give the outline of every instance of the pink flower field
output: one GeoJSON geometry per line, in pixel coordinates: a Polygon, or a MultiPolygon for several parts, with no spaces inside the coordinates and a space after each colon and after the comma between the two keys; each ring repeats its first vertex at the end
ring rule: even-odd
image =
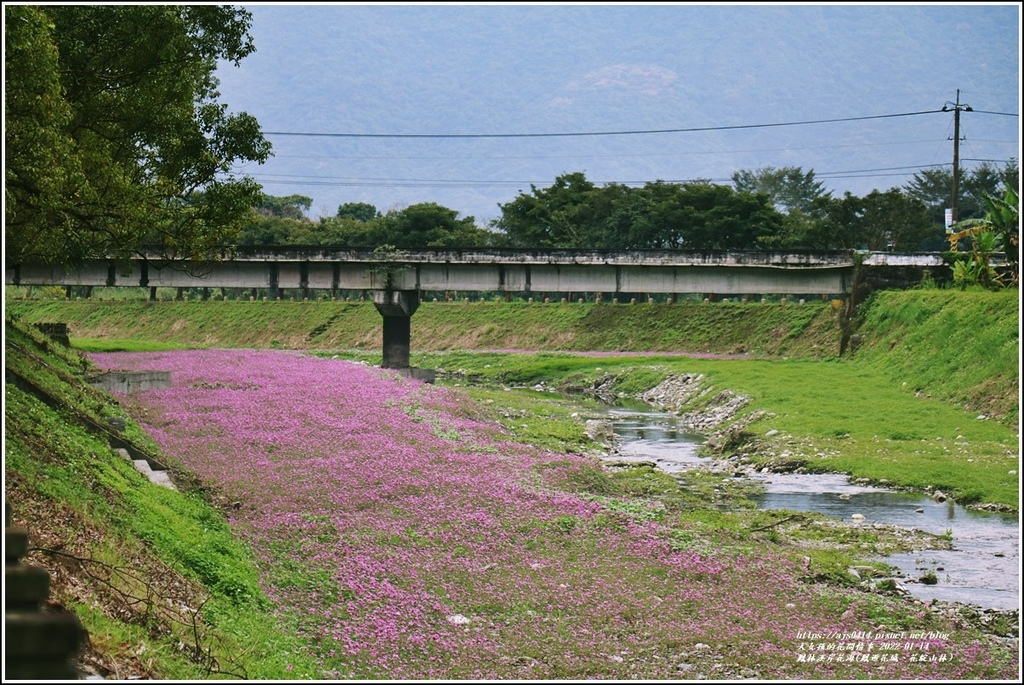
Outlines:
{"type": "Polygon", "coordinates": [[[409,679],[691,679],[695,678],[936,679],[1016,678],[1017,661],[960,635],[949,625],[922,612],[917,630],[950,632],[950,639],[915,640],[926,644],[889,646],[865,634],[879,632],[880,620],[863,595],[799,581],[800,565],[769,551],[741,555],[711,532],[690,531],[705,541],[702,554],[680,543],[654,504],[624,503],[572,489],[600,466],[590,457],[545,452],[512,442],[455,389],[427,385],[364,365],[279,351],[205,350],[90,355],[102,370],[170,371],[173,388],[136,393],[121,400],[170,460],[182,464],[237,505],[229,520],[236,535],[251,547],[276,619],[300,632],[327,677],[409,679]],[[813,641],[807,634],[832,636],[813,641]]]}

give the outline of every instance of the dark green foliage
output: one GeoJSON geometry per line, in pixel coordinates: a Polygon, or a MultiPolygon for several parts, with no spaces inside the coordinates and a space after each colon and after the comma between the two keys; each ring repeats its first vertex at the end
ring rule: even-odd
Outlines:
{"type": "Polygon", "coordinates": [[[8,260],[27,254],[47,262],[60,261],[65,253],[82,250],[79,237],[73,230],[73,212],[85,177],[69,128],[73,113],[70,103],[63,97],[58,50],[53,39],[53,24],[41,8],[30,6],[5,6],[5,247],[8,260]]]}
{"type": "Polygon", "coordinates": [[[782,216],[770,206],[767,196],[736,192],[731,187],[702,182],[676,184],[657,181],[636,189],[614,183],[600,188],[588,181],[582,172],[559,176],[553,185],[543,190],[531,185],[531,194],[521,194],[514,200],[501,206],[502,216],[493,223],[512,247],[592,248],[621,250],[648,249],[724,250],[757,248],[763,238],[779,232],[782,227],[782,216]]]}
{"type": "Polygon", "coordinates": [[[376,223],[377,233],[371,234],[373,246],[391,245],[397,248],[448,248],[477,246],[486,244],[489,234],[476,226],[472,216],[459,218],[458,212],[434,203],[427,202],[413,205],[401,210],[388,212],[376,223]]]}
{"type": "Polygon", "coordinates": [[[737,191],[752,194],[762,193],[768,196],[776,208],[787,214],[795,212],[809,213],[813,211],[816,200],[830,198],[831,192],[825,190],[823,182],[815,180],[813,170],[805,172],[799,167],[787,167],[777,168],[769,166],[752,171],[748,170],[741,170],[733,174],[732,179],[737,191]]]}
{"type": "Polygon", "coordinates": [[[300,220],[305,217],[305,212],[309,210],[313,202],[312,198],[300,195],[292,195],[284,197],[277,197],[264,194],[261,204],[256,209],[257,213],[264,216],[300,220]]]}
{"type": "Polygon", "coordinates": [[[340,219],[350,219],[362,222],[368,222],[374,219],[379,218],[380,214],[377,208],[373,205],[367,203],[357,202],[350,202],[339,205],[336,215],[340,219]]]}
{"type": "MultiPolygon", "coordinates": [[[[288,213],[275,212],[268,216],[265,211],[259,211],[251,217],[238,239],[238,245],[315,245],[372,248],[387,245],[403,249],[430,248],[456,248],[488,245],[492,238],[491,233],[476,226],[473,217],[459,217],[458,212],[433,203],[421,203],[380,215],[376,208],[366,203],[348,203],[339,207],[338,214],[333,217],[324,217],[316,222],[288,213]]],[[[269,198],[275,206],[290,198],[269,198]]],[[[269,203],[265,198],[264,207],[269,203]]]]}
{"type": "Polygon", "coordinates": [[[254,50],[249,33],[250,14],[227,6],[118,5],[46,5],[38,8],[6,7],[5,96],[12,105],[5,110],[7,179],[5,253],[9,262],[71,263],[91,256],[130,255],[144,248],[160,250],[167,257],[212,254],[237,233],[241,222],[261,198],[259,186],[249,178],[233,176],[232,169],[241,161],[264,161],[271,151],[255,119],[246,113],[230,114],[218,100],[216,71],[218,60],[236,64],[254,50]]]}
{"type": "Polygon", "coordinates": [[[847,193],[840,199],[818,200],[815,210],[822,217],[807,226],[805,235],[797,241],[807,247],[819,249],[864,249],[872,251],[913,252],[943,236],[941,229],[930,221],[927,208],[921,201],[897,189],[892,189],[884,192],[873,191],[863,198],[847,193]]]}
{"type": "MultiPolygon", "coordinates": [[[[1017,160],[1012,160],[999,169],[985,162],[972,169],[963,171],[959,183],[958,213],[957,221],[983,217],[987,209],[984,197],[989,196],[998,196],[1001,188],[1019,188],[1019,166],[1017,160]]],[[[940,228],[945,226],[945,209],[951,207],[952,191],[952,169],[944,168],[926,169],[919,172],[903,188],[910,196],[923,202],[928,209],[931,222],[940,228]]],[[[941,243],[933,249],[943,249],[941,243]]]]}

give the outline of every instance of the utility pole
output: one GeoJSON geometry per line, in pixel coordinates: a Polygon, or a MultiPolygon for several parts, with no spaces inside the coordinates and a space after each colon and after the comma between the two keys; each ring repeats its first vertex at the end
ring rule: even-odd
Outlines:
{"type": "MultiPolygon", "coordinates": [[[[960,111],[973,111],[969,105],[960,103],[960,89],[956,90],[956,101],[953,106],[954,118],[953,151],[952,189],[951,210],[951,223],[954,224],[958,221],[958,206],[960,171],[959,162],[960,122],[960,111]]],[[[942,111],[950,111],[949,102],[943,105],[942,111]]]]}

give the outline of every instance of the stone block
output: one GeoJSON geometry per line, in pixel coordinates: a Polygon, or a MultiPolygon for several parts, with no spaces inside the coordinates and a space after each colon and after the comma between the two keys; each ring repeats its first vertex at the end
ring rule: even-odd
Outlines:
{"type": "Polygon", "coordinates": [[[5,567],[5,579],[4,596],[5,608],[26,607],[37,607],[49,597],[49,576],[45,569],[29,565],[7,563],[5,567]]]}
{"type": "Polygon", "coordinates": [[[71,613],[60,613],[36,611],[16,612],[7,611],[5,615],[5,653],[8,657],[14,655],[22,658],[29,657],[40,660],[71,656],[77,652],[83,636],[83,629],[77,617],[71,613]]]}

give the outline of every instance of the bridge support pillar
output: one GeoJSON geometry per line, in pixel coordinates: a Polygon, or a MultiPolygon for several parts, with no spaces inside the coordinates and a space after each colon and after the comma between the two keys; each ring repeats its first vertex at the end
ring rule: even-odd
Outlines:
{"type": "Polygon", "coordinates": [[[381,367],[392,369],[409,369],[410,363],[411,318],[419,304],[419,291],[378,290],[373,293],[374,304],[383,318],[383,357],[381,367]]]}

